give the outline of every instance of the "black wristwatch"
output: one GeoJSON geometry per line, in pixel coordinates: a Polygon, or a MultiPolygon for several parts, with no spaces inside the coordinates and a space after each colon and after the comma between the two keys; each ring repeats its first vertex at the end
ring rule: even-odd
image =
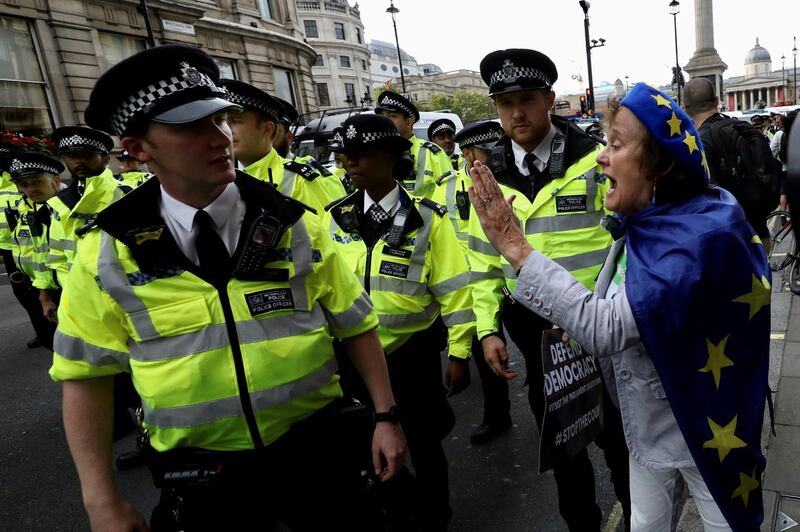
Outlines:
{"type": "Polygon", "coordinates": [[[376,424],[380,422],[393,422],[395,423],[400,421],[400,411],[398,405],[394,405],[386,412],[374,412],[374,421],[376,424]]]}

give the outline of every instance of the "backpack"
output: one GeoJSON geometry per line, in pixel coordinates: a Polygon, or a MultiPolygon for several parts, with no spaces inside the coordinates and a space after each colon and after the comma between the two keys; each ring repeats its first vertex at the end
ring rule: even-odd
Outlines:
{"type": "Polygon", "coordinates": [[[780,197],[780,180],[781,164],[773,157],[768,141],[759,129],[746,122],[733,118],[727,118],[710,123],[710,133],[719,173],[713,177],[719,185],[728,190],[736,197],[745,212],[747,218],[755,228],[763,222],[768,214],[778,206],[780,197]]]}

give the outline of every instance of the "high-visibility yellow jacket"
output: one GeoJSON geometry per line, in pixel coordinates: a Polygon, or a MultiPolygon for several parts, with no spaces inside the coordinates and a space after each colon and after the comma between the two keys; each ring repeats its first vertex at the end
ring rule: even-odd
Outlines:
{"type": "Polygon", "coordinates": [[[450,220],[463,251],[466,256],[468,252],[468,229],[471,206],[467,191],[473,183],[466,170],[466,160],[457,171],[452,171],[439,179],[437,188],[433,196],[433,200],[447,208],[447,216],[450,220]]]}
{"type": "Polygon", "coordinates": [[[471,339],[474,333],[474,318],[470,293],[468,267],[442,206],[425,199],[413,198],[400,188],[401,208],[409,209],[402,236],[397,245],[389,245],[386,234],[369,249],[359,234],[359,227],[367,222],[363,213],[364,191],[358,191],[331,206],[322,223],[328,229],[337,249],[351,271],[355,271],[372,300],[380,322],[378,333],[385,352],[390,354],[404,344],[414,333],[428,329],[440,314],[448,330],[448,352],[452,356],[464,359],[470,357],[471,339]]]}
{"type": "Polygon", "coordinates": [[[344,197],[347,193],[345,188],[341,180],[337,175],[333,173],[310,155],[299,157],[294,157],[292,153],[289,160],[312,167],[318,172],[321,183],[325,189],[328,196],[336,199],[344,197]]]}
{"type": "Polygon", "coordinates": [[[401,186],[416,197],[432,197],[437,186],[435,182],[453,168],[450,159],[440,147],[432,142],[423,140],[413,135],[409,140],[413,143],[410,152],[414,164],[412,174],[408,179],[400,180],[401,186]]]}
{"type": "Polygon", "coordinates": [[[335,197],[331,196],[318,170],[311,166],[302,163],[284,160],[274,148],[261,159],[244,168],[244,172],[275,186],[281,193],[309,206],[316,210],[319,215],[324,211],[324,207],[336,199],[344,195],[343,188],[340,195],[335,197]]]}
{"type": "Polygon", "coordinates": [[[0,249],[6,250],[10,250],[12,245],[11,240],[12,236],[9,224],[6,218],[6,209],[14,210],[17,202],[21,199],[22,195],[15,184],[10,181],[10,174],[4,171],[0,173],[0,249]]]}
{"type": "MultiPolygon", "coordinates": [[[[504,197],[517,195],[512,208],[520,221],[522,230],[532,247],[568,270],[589,289],[593,289],[595,280],[611,246],[612,240],[609,232],[600,227],[600,220],[607,214],[603,206],[608,185],[596,160],[600,147],[585,134],[568,127],[565,150],[566,170],[562,177],[556,177],[541,189],[532,201],[513,187],[513,177],[521,176],[515,165],[509,139],[501,140],[495,149],[504,155],[506,167],[495,172],[504,197]]],[[[499,254],[489,242],[476,216],[470,216],[468,228],[469,234],[468,241],[473,293],[478,338],[500,331],[500,314],[504,298],[503,286],[512,294],[516,285],[516,272],[506,259],[499,254]]]]}
{"type": "Polygon", "coordinates": [[[47,258],[49,250],[48,239],[51,221],[51,212],[46,205],[33,203],[24,196],[17,203],[18,219],[12,235],[12,244],[11,251],[18,269],[30,278],[34,288],[48,288],[52,286],[54,273],[47,267],[47,258]]]}
{"type": "MultiPolygon", "coordinates": [[[[101,174],[86,179],[82,196],[77,189],[78,181],[74,180],[68,187],[60,191],[47,202],[54,213],[50,234],[49,251],[47,262],[48,268],[56,271],[58,284],[63,285],[72,264],[80,238],[75,232],[95,221],[98,213],[123,196],[128,188],[114,178],[111,170],[107,168],[101,174]]],[[[57,288],[57,284],[47,288],[57,288]]]]}
{"type": "Polygon", "coordinates": [[[147,180],[151,178],[153,174],[146,172],[136,171],[131,172],[125,172],[117,176],[122,183],[132,188],[135,188],[139,186],[147,180]]]}
{"type": "MultiPolygon", "coordinates": [[[[263,262],[215,287],[180,251],[159,212],[160,189],[157,179],[150,180],[99,215],[96,228],[82,242],[61,299],[51,375],[56,381],[83,379],[128,372],[142,401],[145,427],[150,433],[150,444],[159,451],[188,446],[221,451],[251,449],[274,442],[294,424],[341,396],[332,338],[348,338],[374,329],[378,323],[369,298],[350,269],[336,253],[319,217],[306,212],[302,205],[240,171],[235,181],[247,209],[241,232],[248,235],[255,219],[262,211],[277,219],[286,230],[263,262]]],[[[239,245],[233,259],[237,261],[244,246],[239,245]]]]}

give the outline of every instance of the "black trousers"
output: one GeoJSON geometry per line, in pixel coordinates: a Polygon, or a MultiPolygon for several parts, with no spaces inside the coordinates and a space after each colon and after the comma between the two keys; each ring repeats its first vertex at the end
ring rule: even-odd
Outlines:
{"type": "Polygon", "coordinates": [[[472,341],[472,355],[480,378],[483,397],[483,424],[502,424],[510,420],[510,405],[508,385],[506,380],[495,375],[486,361],[483,353],[482,344],[475,335],[472,341]]]}
{"type": "MultiPolygon", "coordinates": [[[[415,494],[402,496],[411,500],[416,507],[417,520],[427,531],[445,530],[452,516],[452,511],[449,504],[449,487],[448,464],[441,442],[455,425],[455,415],[446,397],[440,358],[441,328],[433,325],[430,329],[416,333],[401,347],[386,357],[390,380],[395,399],[401,410],[401,423],[416,478],[414,485],[415,494]]],[[[372,406],[362,380],[354,378],[354,371],[348,357],[339,355],[340,372],[344,393],[372,406]]],[[[388,491],[397,491],[388,486],[388,491]]]]}
{"type": "MultiPolygon", "coordinates": [[[[586,448],[575,456],[554,466],[554,474],[558,493],[559,511],[571,532],[592,532],[601,530],[602,513],[596,501],[594,470],[586,448]]],[[[503,322],[511,338],[520,350],[526,362],[529,403],[540,429],[544,410],[544,382],[541,360],[541,331],[552,328],[551,324],[518,304],[505,304],[502,315],[503,322]]],[[[611,479],[615,493],[622,506],[627,530],[630,519],[630,503],[628,450],[624,435],[620,411],[612,403],[604,384],[604,427],[594,442],[603,451],[606,462],[611,472],[611,479]]]]}
{"type": "MultiPolygon", "coordinates": [[[[19,302],[25,310],[29,317],[32,326],[36,335],[45,347],[52,351],[54,334],[56,329],[56,325],[47,320],[44,316],[39,299],[39,290],[32,285],[29,278],[25,275],[23,282],[11,282],[12,291],[19,302]]],[[[8,250],[0,250],[9,280],[11,280],[13,272],[20,272],[17,267],[13,259],[13,254],[8,250]]]]}
{"type": "Polygon", "coordinates": [[[161,498],[152,515],[150,525],[152,532],[184,531],[267,530],[279,520],[295,532],[318,532],[324,530],[344,530],[358,532],[376,532],[384,530],[382,514],[376,498],[367,488],[366,478],[360,474],[370,463],[371,428],[369,418],[365,416],[359,428],[350,427],[352,420],[343,420],[337,408],[327,407],[309,418],[294,425],[288,433],[261,451],[217,452],[187,449],[154,454],[151,467],[156,485],[161,488],[161,498]],[[213,472],[206,483],[190,480],[163,482],[165,471],[213,472]]]}

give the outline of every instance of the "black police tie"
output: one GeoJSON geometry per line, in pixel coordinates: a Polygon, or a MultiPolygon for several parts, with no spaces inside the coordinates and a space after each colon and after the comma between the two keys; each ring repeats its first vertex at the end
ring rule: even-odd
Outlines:
{"type": "Polygon", "coordinates": [[[389,215],[378,203],[374,203],[368,210],[368,213],[374,222],[379,225],[386,221],[389,217],[389,215]]]}
{"type": "Polygon", "coordinates": [[[224,243],[216,230],[215,225],[210,215],[205,210],[198,210],[194,219],[198,229],[195,245],[199,260],[202,269],[215,277],[220,277],[229,275],[231,270],[231,261],[229,253],[224,243]]]}
{"type": "Polygon", "coordinates": [[[535,163],[538,159],[532,152],[525,155],[524,161],[529,169],[531,192],[530,200],[533,201],[540,190],[544,185],[543,174],[538,168],[535,163]]]}

